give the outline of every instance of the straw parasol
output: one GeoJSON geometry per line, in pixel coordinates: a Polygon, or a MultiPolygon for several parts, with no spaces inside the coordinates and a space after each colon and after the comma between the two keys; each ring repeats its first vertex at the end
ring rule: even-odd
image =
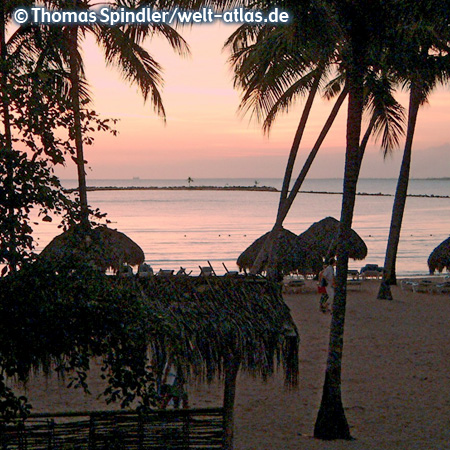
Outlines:
{"type": "Polygon", "coordinates": [[[6,362],[26,376],[34,367],[58,360],[69,353],[70,364],[78,364],[84,358],[73,358],[78,354],[101,357],[111,376],[107,381],[115,383],[114,389],[126,385],[128,395],[134,394],[146,379],[142,375],[142,368],[147,367],[150,358],[155,369],[170,358],[184,375],[224,379],[223,420],[223,448],[232,449],[233,413],[237,375],[240,368],[264,379],[271,375],[278,367],[283,369],[287,385],[296,386],[298,379],[298,362],[299,334],[289,309],[284,302],[278,285],[270,282],[259,283],[252,279],[225,277],[171,277],[127,278],[109,277],[94,271],[85,273],[81,285],[78,277],[68,277],[54,273],[21,271],[17,277],[0,278],[0,303],[5,313],[0,318],[0,354],[5,355],[6,362]],[[17,318],[25,325],[17,328],[17,318]],[[123,361],[127,361],[127,369],[123,370],[123,361]]]}
{"type": "Polygon", "coordinates": [[[431,275],[437,270],[440,274],[444,269],[450,270],[450,236],[440,244],[433,250],[428,259],[428,264],[431,275]]]}
{"type": "Polygon", "coordinates": [[[55,237],[43,250],[40,255],[41,261],[47,261],[58,264],[76,262],[89,262],[105,272],[109,267],[117,271],[123,264],[138,265],[144,262],[145,258],[143,250],[132,240],[124,234],[116,230],[103,226],[86,229],[78,225],[72,227],[60,235],[55,237]]]}
{"type": "MultiPolygon", "coordinates": [[[[297,270],[304,270],[310,267],[313,271],[318,273],[322,268],[323,260],[329,257],[336,255],[340,222],[336,219],[332,217],[326,217],[310,226],[306,231],[299,235],[289,257],[297,270]],[[306,253],[307,259],[300,258],[306,253]]],[[[346,244],[349,252],[349,257],[356,260],[363,260],[367,255],[367,246],[359,235],[353,230],[351,230],[350,239],[346,244]]]]}
{"type": "MultiPolygon", "coordinates": [[[[286,229],[282,228],[278,236],[278,250],[279,254],[278,265],[280,270],[285,273],[288,273],[293,270],[290,258],[287,257],[295,245],[297,240],[297,235],[286,229]]],[[[237,264],[241,270],[244,269],[250,269],[253,265],[253,264],[270,233],[270,231],[253,242],[237,259],[237,264]]],[[[267,260],[267,256],[262,265],[262,270],[266,270],[267,260]]],[[[305,256],[299,247],[297,251],[302,252],[301,257],[305,256]]]]}

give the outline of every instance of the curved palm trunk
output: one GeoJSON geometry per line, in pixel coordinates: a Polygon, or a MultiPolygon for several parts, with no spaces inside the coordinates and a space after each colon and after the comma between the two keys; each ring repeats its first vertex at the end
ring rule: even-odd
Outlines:
{"type": "Polygon", "coordinates": [[[413,141],[418,112],[422,100],[420,88],[413,82],[411,86],[409,105],[407,133],[403,157],[400,170],[393,207],[389,234],[386,252],[384,268],[384,275],[377,299],[391,299],[392,297],[389,286],[396,285],[396,260],[400,236],[403,217],[406,203],[409,180],[413,141]]]}
{"type": "Polygon", "coordinates": [[[331,111],[329,116],[320,133],[300,172],[282,209],[279,214],[278,221],[282,224],[288,213],[305,179],[318,152],[336,117],[348,93],[348,89],[344,88],[338,97],[331,111]]]}
{"type": "MultiPolygon", "coordinates": [[[[269,267],[276,267],[276,262],[277,252],[274,246],[277,241],[277,237],[282,228],[283,223],[296,197],[317,154],[341,107],[348,93],[348,89],[344,88],[335,103],[326,122],[323,127],[314,145],[303,166],[301,171],[288,196],[282,202],[282,195],[280,198],[279,208],[275,225],[265,242],[252,268],[252,273],[257,273],[260,269],[263,261],[269,254],[269,267]]],[[[292,173],[293,165],[290,170],[289,178],[292,173]]],[[[297,151],[299,146],[300,140],[297,143],[297,151]]],[[[288,181],[287,186],[290,185],[288,181]]],[[[296,142],[294,138],[294,143],[296,142]]]]}
{"type": "Polygon", "coordinates": [[[360,139],[363,104],[363,81],[356,71],[351,75],[349,73],[349,94],[347,128],[347,142],[343,194],[341,217],[341,224],[339,232],[337,253],[338,257],[337,264],[335,295],[333,305],[327,364],[321,403],[314,429],[314,436],[321,439],[351,439],[350,431],[343,407],[341,393],[341,376],[344,330],[346,307],[346,289],[348,265],[348,249],[345,244],[349,239],[352,222],[358,177],[360,168],[360,139]]]}
{"type": "MultiPolygon", "coordinates": [[[[276,222],[271,232],[265,241],[249,273],[255,274],[259,272],[268,254],[271,258],[276,252],[276,247],[277,237],[282,227],[282,222],[279,218],[287,197],[293,169],[300,144],[312,106],[316,94],[318,89],[322,73],[321,71],[316,77],[311,88],[297,129],[294,138],[291,148],[283,180],[283,184],[281,192],[276,222]]],[[[276,278],[277,276],[274,263],[269,265],[267,274],[269,278],[276,278]]]]}
{"type": "Polygon", "coordinates": [[[78,46],[78,27],[74,26],[68,30],[69,44],[69,62],[71,86],[71,96],[73,112],[74,126],[74,135],[76,150],[76,157],[74,160],[77,166],[78,182],[80,206],[80,221],[82,225],[89,226],[89,211],[87,199],[87,192],[85,166],[83,146],[82,128],[80,106],[80,90],[79,69],[77,60],[78,46]]]}

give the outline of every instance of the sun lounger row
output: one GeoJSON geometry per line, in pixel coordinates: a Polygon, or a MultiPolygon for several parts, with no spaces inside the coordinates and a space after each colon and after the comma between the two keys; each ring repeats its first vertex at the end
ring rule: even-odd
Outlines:
{"type": "Polygon", "coordinates": [[[443,294],[450,293],[450,281],[439,281],[439,282],[431,280],[406,280],[401,280],[400,285],[402,290],[409,290],[418,293],[443,294]]]}

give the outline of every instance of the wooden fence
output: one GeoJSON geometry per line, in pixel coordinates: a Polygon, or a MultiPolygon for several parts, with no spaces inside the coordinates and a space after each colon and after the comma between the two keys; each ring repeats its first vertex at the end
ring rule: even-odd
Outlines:
{"type": "Polygon", "coordinates": [[[133,412],[122,412],[112,411],[51,414],[34,414],[26,420],[13,424],[0,424],[0,450],[125,450],[156,449],[160,450],[221,449],[223,441],[223,408],[208,409],[201,409],[157,410],[144,415],[133,412]]]}

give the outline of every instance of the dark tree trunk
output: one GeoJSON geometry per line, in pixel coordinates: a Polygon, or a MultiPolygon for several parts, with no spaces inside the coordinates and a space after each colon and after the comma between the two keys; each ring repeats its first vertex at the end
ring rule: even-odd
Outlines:
{"type": "Polygon", "coordinates": [[[8,54],[6,36],[6,17],[5,4],[0,5],[0,56],[1,60],[0,83],[0,88],[2,115],[2,120],[4,128],[4,148],[0,149],[4,153],[5,159],[6,177],[4,185],[5,192],[9,203],[8,210],[8,233],[9,237],[8,242],[5,242],[8,254],[7,259],[9,270],[15,272],[17,269],[17,246],[16,235],[14,226],[15,220],[15,212],[13,204],[13,199],[15,191],[14,180],[14,171],[12,154],[13,150],[12,145],[12,138],[10,112],[10,102],[8,88],[8,54]]]}
{"type": "Polygon", "coordinates": [[[283,220],[280,220],[288,194],[293,169],[300,144],[312,106],[315,96],[317,92],[322,74],[321,73],[315,78],[309,93],[291,148],[285,172],[280,198],[276,222],[273,229],[267,238],[256,258],[250,271],[253,275],[260,272],[264,261],[267,257],[269,258],[268,271],[269,278],[277,278],[276,267],[277,239],[278,233],[281,229],[283,220]]]}
{"type": "Polygon", "coordinates": [[[8,54],[6,40],[6,13],[4,9],[4,5],[0,5],[0,50],[1,66],[2,68],[0,73],[1,79],[0,79],[2,118],[4,127],[5,139],[5,146],[6,150],[12,150],[12,141],[10,117],[8,93],[8,70],[7,66],[8,62],[8,54]]]}
{"type": "Polygon", "coordinates": [[[413,141],[418,112],[422,99],[420,88],[414,83],[412,83],[410,93],[407,132],[403,157],[400,170],[393,207],[389,235],[386,252],[383,278],[378,295],[378,299],[392,299],[391,292],[389,286],[397,284],[396,275],[396,260],[400,236],[403,217],[406,204],[407,195],[409,180],[413,141]]]}
{"type": "Polygon", "coordinates": [[[336,282],[334,302],[333,303],[327,364],[321,403],[314,429],[314,436],[321,439],[351,439],[350,429],[346,419],[341,396],[341,375],[346,304],[346,289],[348,265],[348,248],[346,244],[350,235],[355,201],[357,183],[360,167],[360,139],[363,103],[363,81],[359,71],[348,74],[349,86],[349,93],[347,127],[347,142],[341,220],[338,241],[336,282]]]}
{"type": "Polygon", "coordinates": [[[225,375],[224,398],[223,402],[224,414],[224,425],[223,448],[225,450],[233,450],[234,424],[234,410],[236,387],[236,382],[240,364],[240,359],[231,355],[225,362],[225,375]]]}
{"type": "Polygon", "coordinates": [[[331,111],[329,116],[320,133],[302,168],[300,173],[295,182],[290,193],[283,206],[283,208],[279,214],[279,221],[282,224],[288,213],[304,181],[315,158],[337,115],[348,93],[348,90],[345,86],[341,93],[337,99],[331,111]]]}
{"type": "MultiPolygon", "coordinates": [[[[336,101],[324,126],[306,160],[299,175],[288,196],[283,202],[281,195],[276,222],[272,230],[258,256],[252,268],[254,274],[260,269],[265,258],[269,258],[268,266],[272,275],[276,276],[276,271],[273,267],[276,263],[276,255],[278,254],[275,243],[279,232],[281,231],[283,223],[302,185],[316,156],[342,105],[349,91],[345,87],[336,101]]],[[[299,141],[297,141],[297,149],[298,151],[299,141]]]]}
{"type": "Polygon", "coordinates": [[[284,176],[282,189],[281,191],[278,212],[279,216],[288,194],[290,184],[295,161],[308,118],[311,111],[314,99],[318,89],[322,73],[319,73],[314,80],[313,85],[312,85],[296,132],[291,148],[284,176]]]}
{"type": "Polygon", "coordinates": [[[87,199],[87,192],[85,166],[83,146],[80,100],[80,87],[78,55],[78,26],[73,26],[68,30],[69,42],[69,60],[71,87],[71,96],[73,112],[74,126],[74,135],[76,150],[76,156],[74,159],[77,165],[78,183],[81,216],[80,221],[82,225],[89,226],[89,211],[87,199]]]}

